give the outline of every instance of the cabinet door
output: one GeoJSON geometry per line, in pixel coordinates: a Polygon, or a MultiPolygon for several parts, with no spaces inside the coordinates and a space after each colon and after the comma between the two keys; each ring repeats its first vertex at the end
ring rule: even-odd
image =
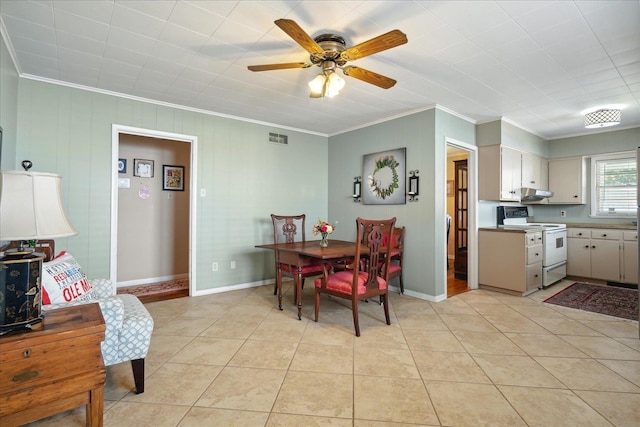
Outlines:
{"type": "Polygon", "coordinates": [[[521,186],[521,157],[522,153],[508,147],[501,147],[501,188],[500,195],[501,200],[509,200],[520,201],[519,189],[521,186]]]}
{"type": "Polygon", "coordinates": [[[522,187],[529,187],[539,189],[546,189],[542,182],[542,159],[537,155],[530,153],[522,153],[522,187]]]}
{"type": "Polygon", "coordinates": [[[591,239],[591,277],[604,280],[613,281],[620,281],[620,242],[616,240],[609,240],[591,239]]]}
{"type": "Polygon", "coordinates": [[[637,241],[623,241],[623,283],[631,283],[638,284],[638,245],[637,241]]]}
{"type": "Polygon", "coordinates": [[[548,160],[548,177],[549,190],[554,192],[554,196],[549,199],[549,204],[584,204],[585,190],[586,192],[583,161],[581,157],[557,159],[548,160]]]}
{"type": "Polygon", "coordinates": [[[590,239],[578,238],[567,238],[567,275],[586,277],[591,277],[591,261],[590,257],[591,249],[590,239]]]}

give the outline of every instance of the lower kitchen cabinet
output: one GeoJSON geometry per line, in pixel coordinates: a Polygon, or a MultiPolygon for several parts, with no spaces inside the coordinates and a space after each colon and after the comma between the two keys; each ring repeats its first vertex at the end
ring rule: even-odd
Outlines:
{"type": "Polygon", "coordinates": [[[515,231],[481,230],[479,232],[479,287],[497,290],[504,290],[512,294],[526,295],[539,289],[542,285],[542,265],[543,255],[542,236],[541,232],[527,232],[523,230],[515,231]]]}
{"type": "Polygon", "coordinates": [[[567,275],[624,283],[637,283],[638,274],[637,247],[637,232],[606,229],[569,228],[567,242],[567,275]]]}
{"type": "Polygon", "coordinates": [[[623,274],[622,281],[625,283],[638,283],[638,235],[637,231],[623,231],[623,246],[622,250],[623,254],[622,265],[622,270],[623,274]]]}

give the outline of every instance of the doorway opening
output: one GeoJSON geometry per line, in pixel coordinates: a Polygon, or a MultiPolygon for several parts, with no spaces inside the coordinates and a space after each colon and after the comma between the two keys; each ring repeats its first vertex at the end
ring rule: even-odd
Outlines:
{"type": "Polygon", "coordinates": [[[164,288],[173,286],[172,282],[189,281],[189,294],[193,294],[196,288],[195,260],[196,236],[196,194],[197,137],[118,125],[112,125],[112,173],[110,278],[115,288],[132,289],[134,285],[147,285],[162,282],[164,288]]]}
{"type": "Polygon", "coordinates": [[[464,143],[447,139],[446,194],[446,225],[447,229],[446,238],[447,280],[447,298],[477,287],[477,227],[476,206],[477,148],[464,143]]]}

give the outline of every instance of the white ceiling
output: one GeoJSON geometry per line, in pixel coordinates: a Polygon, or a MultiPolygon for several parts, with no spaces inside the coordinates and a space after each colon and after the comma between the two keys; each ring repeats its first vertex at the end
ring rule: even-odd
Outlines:
{"type": "Polygon", "coordinates": [[[622,107],[622,128],[640,126],[640,1],[307,1],[174,1],[94,0],[50,1],[0,0],[0,25],[22,77],[58,81],[136,97],[328,135],[332,135],[411,112],[439,106],[479,124],[502,118],[546,139],[590,133],[584,129],[583,112],[606,106],[622,107]],[[386,90],[346,76],[346,86],[336,98],[310,99],[307,84],[320,70],[316,68],[250,72],[247,65],[308,61],[308,53],[272,23],[279,18],[294,19],[312,38],[325,32],[343,35],[349,47],[397,28],[407,34],[409,43],[353,62],[358,66],[398,80],[396,87],[386,90]]]}

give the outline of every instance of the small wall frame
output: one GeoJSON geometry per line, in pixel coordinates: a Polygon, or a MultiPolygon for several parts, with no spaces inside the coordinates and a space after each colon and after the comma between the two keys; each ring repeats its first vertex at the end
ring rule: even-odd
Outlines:
{"type": "Polygon", "coordinates": [[[134,159],[134,164],[133,175],[136,177],[149,178],[153,178],[154,174],[154,160],[138,159],[134,159]]]}
{"type": "Polygon", "coordinates": [[[184,191],[184,166],[168,165],[163,165],[163,190],[168,191],[184,191]]]}

